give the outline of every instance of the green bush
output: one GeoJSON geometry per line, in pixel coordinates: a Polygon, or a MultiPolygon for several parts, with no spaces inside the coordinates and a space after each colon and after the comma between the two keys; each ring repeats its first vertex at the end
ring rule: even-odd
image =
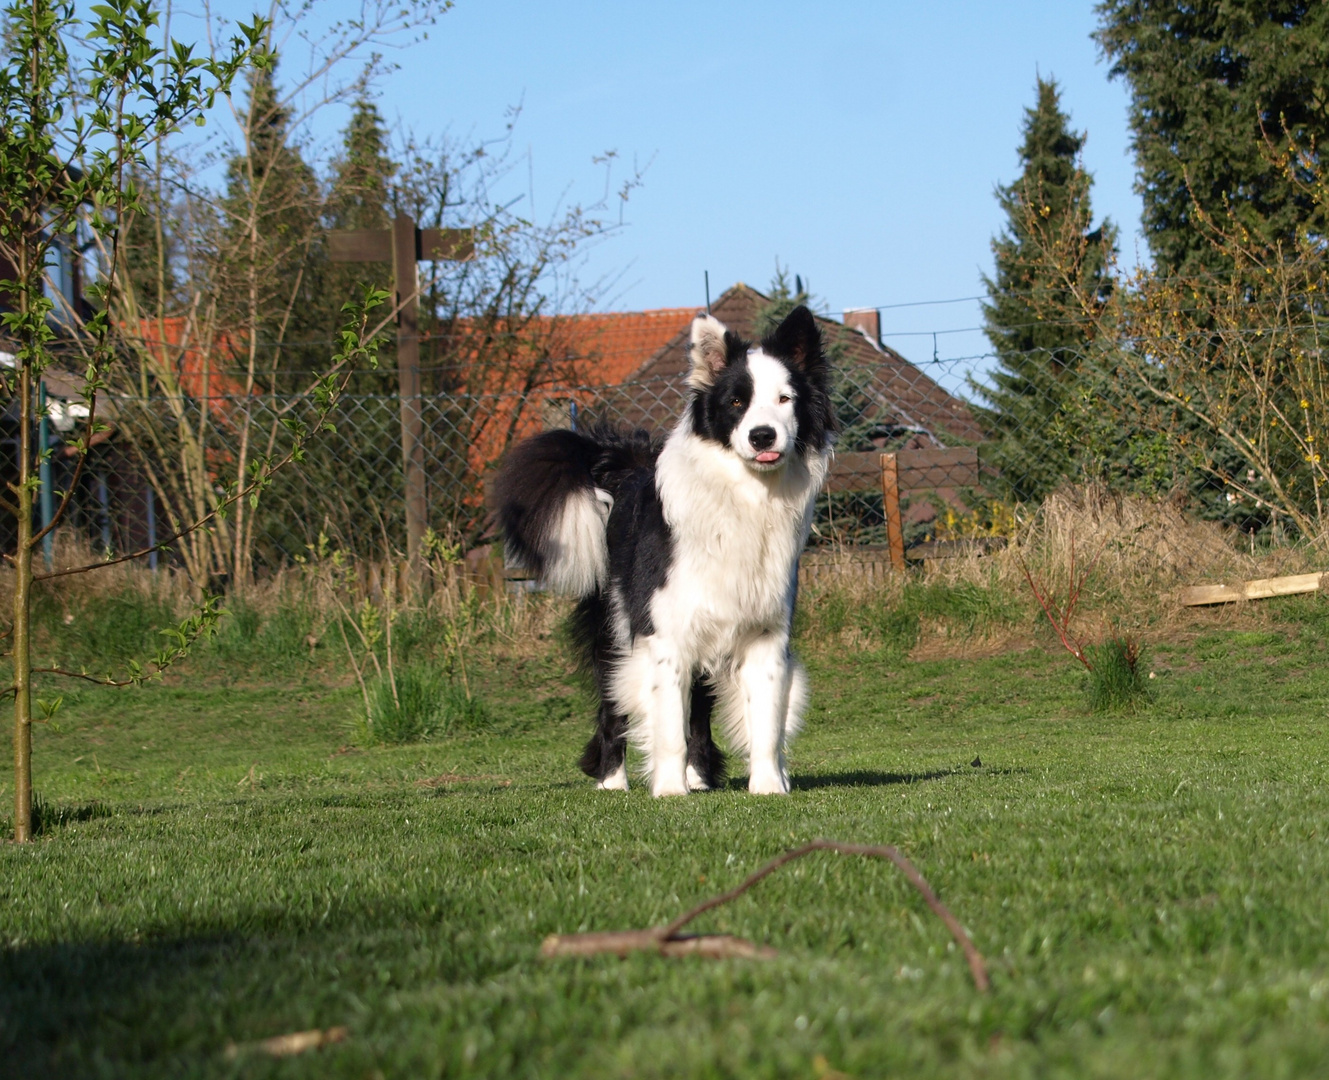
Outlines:
{"type": "Polygon", "coordinates": [[[360,719],[360,731],[363,741],[374,744],[394,745],[484,728],[488,722],[487,711],[479,699],[467,695],[464,689],[437,670],[413,665],[395,671],[395,680],[389,680],[386,672],[368,684],[369,712],[360,719]]]}
{"type": "Polygon", "coordinates": [[[1088,672],[1088,692],[1090,708],[1096,712],[1134,710],[1148,699],[1148,687],[1144,673],[1145,663],[1141,643],[1131,635],[1113,634],[1106,642],[1086,648],[1086,652],[1093,667],[1088,672]]]}
{"type": "Polygon", "coordinates": [[[846,629],[857,629],[889,653],[905,654],[918,643],[923,617],[941,620],[958,626],[969,634],[988,626],[1017,622],[1022,613],[1017,601],[997,588],[968,583],[908,582],[897,596],[877,595],[860,596],[847,589],[832,586],[820,591],[810,592],[801,598],[794,628],[795,636],[815,642],[819,637],[837,634],[846,629]]]}
{"type": "Polygon", "coordinates": [[[288,668],[296,661],[309,659],[310,654],[308,640],[315,627],[315,616],[309,608],[301,604],[285,604],[266,616],[241,599],[229,603],[213,645],[221,659],[274,668],[288,668]]]}
{"type": "Polygon", "coordinates": [[[41,613],[61,651],[96,673],[118,667],[132,659],[141,659],[160,650],[164,642],[159,631],[178,623],[178,617],[171,606],[159,598],[131,589],[119,593],[93,597],[62,614],[52,605],[42,605],[51,609],[41,613]]]}
{"type": "Polygon", "coordinates": [[[996,587],[967,583],[910,583],[905,590],[902,607],[921,616],[929,616],[963,624],[971,632],[982,626],[1013,623],[1021,617],[1020,607],[1009,594],[996,587]]]}

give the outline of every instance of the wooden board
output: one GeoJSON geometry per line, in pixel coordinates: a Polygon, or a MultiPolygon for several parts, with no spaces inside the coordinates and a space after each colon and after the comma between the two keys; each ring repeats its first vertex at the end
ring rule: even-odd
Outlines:
{"type": "Polygon", "coordinates": [[[1326,575],[1313,573],[1252,580],[1236,586],[1221,585],[1188,587],[1181,590],[1180,601],[1183,606],[1200,606],[1314,592],[1320,589],[1326,575]]]}
{"type": "Polygon", "coordinates": [[[897,453],[900,490],[905,491],[943,487],[950,488],[977,486],[979,478],[978,450],[975,446],[930,450],[902,450],[897,453]]]}
{"type": "MultiPolygon", "coordinates": [[[[336,230],[328,234],[329,256],[332,262],[391,262],[393,257],[392,230],[388,229],[336,230]]],[[[469,229],[427,229],[415,229],[415,257],[417,261],[469,261],[475,258],[474,231],[469,229]]]]}
{"type": "Polygon", "coordinates": [[[472,261],[475,257],[475,243],[473,230],[451,228],[443,229],[425,228],[417,231],[417,259],[429,261],[472,261]]]}
{"type": "MultiPolygon", "coordinates": [[[[901,493],[922,489],[971,487],[979,484],[978,450],[975,446],[931,450],[903,450],[896,453],[898,486],[901,493]]],[[[825,487],[828,492],[840,492],[878,489],[881,482],[880,451],[837,453],[825,487]]]]}
{"type": "Polygon", "coordinates": [[[328,234],[329,256],[332,262],[390,262],[392,258],[392,235],[389,229],[336,230],[328,234]]]}

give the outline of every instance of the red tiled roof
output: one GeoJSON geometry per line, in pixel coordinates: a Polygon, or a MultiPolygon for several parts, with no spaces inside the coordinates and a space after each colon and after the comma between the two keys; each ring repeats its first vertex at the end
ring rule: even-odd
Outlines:
{"type": "Polygon", "coordinates": [[[668,344],[680,331],[688,328],[698,309],[690,307],[675,307],[634,312],[589,314],[563,317],[556,336],[559,349],[568,355],[585,359],[584,372],[592,384],[611,385],[623,382],[648,360],[668,344]]]}
{"type": "Polygon", "coordinates": [[[140,322],[135,341],[176,376],[182,392],[192,397],[205,399],[222,396],[244,395],[245,383],[234,374],[234,348],[230,337],[222,332],[206,343],[197,340],[198,324],[183,316],[170,316],[162,319],[144,318],[140,322]]]}

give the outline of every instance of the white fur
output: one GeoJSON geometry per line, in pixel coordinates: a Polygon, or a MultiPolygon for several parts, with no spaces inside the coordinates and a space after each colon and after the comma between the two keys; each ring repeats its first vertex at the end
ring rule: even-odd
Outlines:
{"type": "Polygon", "coordinates": [[[556,591],[578,596],[593,592],[607,576],[608,566],[606,525],[613,502],[612,495],[597,487],[592,491],[579,492],[567,499],[549,540],[544,579],[548,586],[556,591]]]}
{"type": "Polygon", "coordinates": [[[625,791],[629,790],[629,780],[625,761],[621,763],[615,770],[607,775],[596,785],[599,790],[618,790],[625,791]]]}
{"type": "MultiPolygon", "coordinates": [[[[629,738],[644,754],[653,795],[685,794],[690,786],[686,761],[686,715],[692,672],[703,669],[714,679],[729,743],[750,757],[750,791],[765,793],[788,792],[785,745],[800,724],[807,682],[789,653],[788,633],[795,593],[797,559],[810,529],[814,499],[826,477],[830,448],[804,459],[789,453],[773,468],[764,470],[730,450],[695,437],[686,413],[662,449],[657,468],[657,485],[673,541],[673,558],[667,580],[650,602],[655,634],[620,643],[625,655],[613,678],[613,696],[630,719],[629,738]]],[[[772,371],[760,374],[763,392],[778,390],[772,371]]],[[[784,437],[791,448],[796,434],[791,406],[784,437]]],[[[780,362],[761,356],[768,364],[782,368],[780,362]]]]}
{"type": "Polygon", "coordinates": [[[690,354],[691,368],[688,378],[689,385],[697,389],[704,389],[712,385],[716,376],[726,362],[725,332],[727,328],[710,314],[695,318],[691,327],[690,354]]]}
{"type": "Polygon", "coordinates": [[[762,426],[772,427],[776,435],[775,442],[770,448],[784,456],[792,449],[797,428],[789,372],[783,363],[768,356],[759,349],[748,353],[747,360],[753,383],[753,396],[740,424],[735,428],[731,438],[732,449],[757,470],[773,470],[781,467],[782,462],[767,464],[754,461],[758,452],[751,444],[750,435],[753,429],[762,426]]]}

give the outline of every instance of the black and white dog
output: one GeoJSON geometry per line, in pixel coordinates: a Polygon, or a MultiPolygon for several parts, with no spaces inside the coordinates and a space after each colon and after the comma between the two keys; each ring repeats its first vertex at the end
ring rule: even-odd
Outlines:
{"type": "Polygon", "coordinates": [[[549,431],[515,446],[494,483],[493,496],[509,554],[551,587],[581,597],[574,623],[601,698],[597,730],[583,754],[580,767],[607,789],[627,789],[626,742],[642,750],[652,795],[679,795],[714,787],[724,779],[725,761],[711,736],[711,713],[717,707],[728,745],[748,757],[751,793],[788,793],[785,746],[798,729],[806,699],[806,678],[789,647],[800,553],[809,533],[815,498],[828,472],[834,423],[826,360],[814,316],[800,305],[760,345],[747,342],[707,315],[692,322],[688,403],[683,415],[662,445],[644,432],[599,427],[587,432],[549,431]]]}

